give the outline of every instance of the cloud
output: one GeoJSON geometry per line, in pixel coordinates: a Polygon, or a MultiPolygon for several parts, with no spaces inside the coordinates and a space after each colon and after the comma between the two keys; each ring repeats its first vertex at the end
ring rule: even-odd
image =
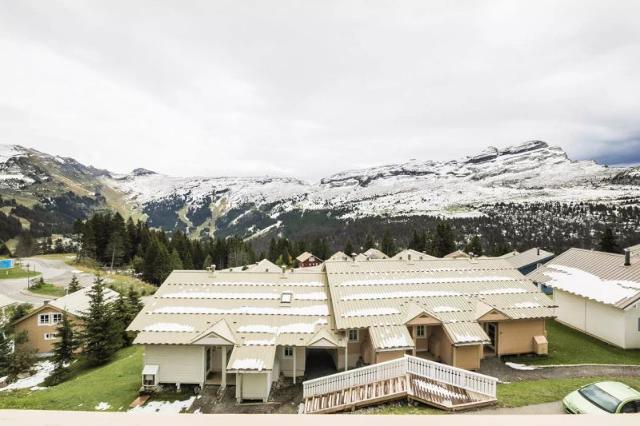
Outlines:
{"type": "Polygon", "coordinates": [[[313,3],[293,1],[220,1],[195,1],[4,2],[0,8],[0,49],[3,53],[3,66],[0,70],[0,138],[6,143],[19,143],[121,172],[141,166],[176,175],[288,174],[313,180],[354,166],[420,159],[449,159],[475,153],[489,145],[504,146],[539,138],[564,147],[572,157],[606,159],[609,151],[620,151],[615,141],[627,141],[640,134],[640,78],[636,72],[640,65],[640,30],[636,21],[640,8],[637,2],[568,1],[564,2],[462,1],[456,2],[326,1],[313,3]]]}

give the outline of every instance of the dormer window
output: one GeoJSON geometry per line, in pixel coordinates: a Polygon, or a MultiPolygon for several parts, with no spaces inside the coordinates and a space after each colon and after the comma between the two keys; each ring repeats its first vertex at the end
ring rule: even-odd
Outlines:
{"type": "Polygon", "coordinates": [[[292,302],[293,297],[293,293],[291,292],[284,292],[282,293],[281,294],[281,300],[280,298],[281,303],[286,303],[288,304],[292,302]]]}

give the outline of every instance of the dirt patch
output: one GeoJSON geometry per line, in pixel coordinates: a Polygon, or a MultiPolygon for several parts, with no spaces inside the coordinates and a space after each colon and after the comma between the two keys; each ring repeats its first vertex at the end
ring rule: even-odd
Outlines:
{"type": "Polygon", "coordinates": [[[301,402],[302,404],[302,385],[299,383],[295,385],[290,383],[277,386],[272,390],[269,402],[265,403],[244,403],[238,404],[235,397],[235,386],[228,386],[224,391],[220,391],[219,386],[207,386],[188,411],[209,414],[297,414],[301,402]]]}
{"type": "Polygon", "coordinates": [[[504,382],[509,382],[527,380],[569,378],[600,376],[625,377],[640,377],[640,366],[600,366],[594,365],[572,366],[553,367],[537,368],[533,370],[520,370],[514,369],[506,365],[497,358],[487,358],[482,361],[480,371],[478,372],[495,377],[504,382]]]}

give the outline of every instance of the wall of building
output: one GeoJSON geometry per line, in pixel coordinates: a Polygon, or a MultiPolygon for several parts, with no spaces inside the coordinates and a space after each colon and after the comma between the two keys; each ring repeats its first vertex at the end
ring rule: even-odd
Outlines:
{"type": "Polygon", "coordinates": [[[222,372],[222,358],[223,350],[227,350],[226,359],[227,364],[231,355],[232,347],[230,346],[212,346],[212,365],[211,363],[212,371],[217,372],[222,372]]]}
{"type": "Polygon", "coordinates": [[[625,314],[625,320],[626,324],[625,328],[626,332],[625,339],[625,348],[632,349],[640,348],[640,303],[637,303],[634,307],[628,308],[625,314]]]}
{"type": "Polygon", "coordinates": [[[497,355],[521,354],[533,352],[533,336],[546,335],[545,323],[543,319],[534,319],[532,320],[517,320],[498,322],[498,328],[497,355]]]}
{"type": "Polygon", "coordinates": [[[401,350],[399,351],[389,351],[377,352],[376,355],[376,363],[379,363],[392,360],[394,359],[401,358],[405,355],[405,351],[401,350]]]}
{"type": "Polygon", "coordinates": [[[452,343],[442,328],[443,327],[432,327],[429,342],[429,352],[436,357],[436,359],[447,364],[452,365],[453,363],[453,348],[452,343]]]}
{"type": "MultiPolygon", "coordinates": [[[[294,374],[293,369],[293,357],[288,358],[284,357],[284,346],[279,346],[276,351],[276,356],[279,361],[280,373],[286,377],[293,377],[294,374]]],[[[306,365],[306,354],[305,347],[295,347],[296,363],[296,377],[303,376],[305,371],[306,365]]]]}
{"type": "Polygon", "coordinates": [[[271,380],[270,373],[238,373],[236,385],[236,399],[255,400],[262,400],[266,401],[269,395],[271,384],[271,380]]]}
{"type": "MultiPolygon", "coordinates": [[[[367,329],[359,329],[359,338],[357,342],[348,342],[348,364],[349,368],[355,368],[359,358],[362,357],[365,362],[364,357],[367,356],[367,351],[371,351],[369,334],[367,329]]],[[[344,370],[344,361],[345,351],[343,347],[338,350],[337,358],[338,362],[336,366],[338,370],[344,370]]],[[[374,362],[373,358],[370,363],[374,362]]]]}
{"type": "MultiPolygon", "coordinates": [[[[47,314],[51,315],[55,313],[60,314],[64,311],[52,307],[52,308],[43,309],[42,311],[30,316],[24,320],[16,324],[15,329],[16,333],[26,332],[28,336],[28,341],[23,346],[25,349],[34,351],[38,354],[44,354],[53,352],[53,344],[59,339],[45,340],[45,333],[53,334],[57,333],[58,324],[38,325],[38,318],[40,314],[47,314]]],[[[78,330],[79,320],[71,315],[69,317],[74,323],[76,331],[78,330]]]]}
{"type": "MultiPolygon", "coordinates": [[[[637,330],[637,324],[633,324],[633,320],[627,317],[628,313],[618,308],[591,300],[555,289],[553,294],[554,300],[558,306],[557,310],[557,320],[578,330],[591,335],[604,341],[623,348],[629,347],[627,341],[634,337],[629,331],[629,326],[633,326],[633,330],[637,330]]],[[[640,335],[638,335],[636,343],[640,348],[640,335]]]]}
{"type": "Polygon", "coordinates": [[[158,376],[158,383],[202,384],[204,380],[205,374],[205,355],[203,346],[179,345],[145,345],[144,360],[144,364],[159,365],[158,376]]]}
{"type": "Polygon", "coordinates": [[[454,360],[455,358],[454,366],[470,370],[478,370],[480,367],[480,363],[482,356],[483,349],[482,345],[473,345],[471,346],[462,346],[454,347],[454,360]]]}

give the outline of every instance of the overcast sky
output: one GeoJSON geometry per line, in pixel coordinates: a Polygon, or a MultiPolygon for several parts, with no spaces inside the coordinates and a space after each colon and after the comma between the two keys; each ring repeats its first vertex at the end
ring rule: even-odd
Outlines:
{"type": "Polygon", "coordinates": [[[592,158],[611,163],[640,162],[640,1],[487,1],[287,1],[267,0],[245,1],[52,1],[0,0],[0,143],[17,143],[123,173],[139,166],[174,175],[290,175],[313,180],[341,170],[415,159],[450,159],[474,153],[490,145],[501,147],[536,138],[564,147],[573,158],[592,158]]]}

